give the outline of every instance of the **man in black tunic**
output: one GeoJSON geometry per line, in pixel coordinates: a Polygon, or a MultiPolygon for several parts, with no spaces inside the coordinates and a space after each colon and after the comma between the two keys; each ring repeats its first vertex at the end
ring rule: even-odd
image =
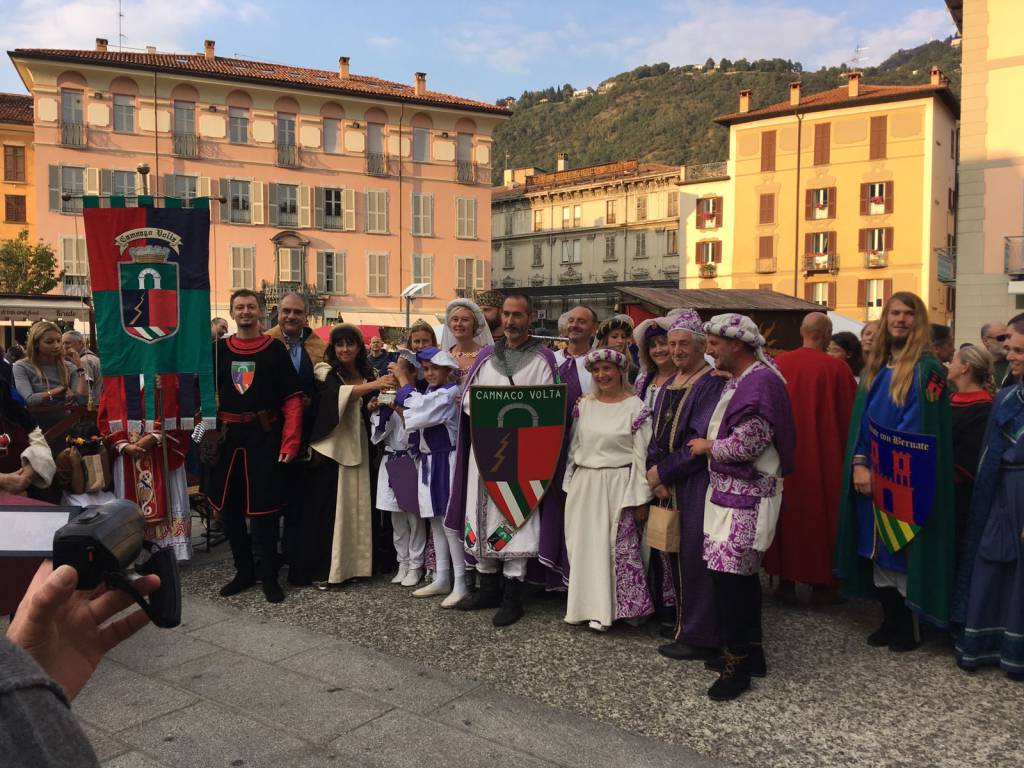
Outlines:
{"type": "Polygon", "coordinates": [[[291,462],[299,451],[302,427],[302,388],[286,347],[259,331],[261,308],[256,293],[243,288],[231,294],[231,314],[238,328],[236,335],[218,341],[217,357],[218,423],[225,436],[217,463],[210,472],[208,496],[211,504],[219,513],[230,543],[236,574],[219,592],[228,597],[252,586],[259,576],[266,599],[274,604],[285,599],[278,581],[278,541],[279,513],[285,503],[285,465],[291,462]],[[260,558],[260,573],[254,571],[253,540],[260,558]]]}

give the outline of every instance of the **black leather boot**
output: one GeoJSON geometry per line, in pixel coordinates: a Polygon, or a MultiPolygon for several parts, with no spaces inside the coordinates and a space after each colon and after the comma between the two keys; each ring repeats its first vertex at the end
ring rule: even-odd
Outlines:
{"type": "MultiPolygon", "coordinates": [[[[760,643],[750,643],[747,655],[747,666],[749,673],[752,677],[765,678],[767,673],[767,665],[766,658],[763,647],[760,643]]],[[[717,654],[705,662],[705,668],[713,671],[720,672],[724,669],[725,663],[724,654],[717,654]]]]}
{"type": "Polygon", "coordinates": [[[912,651],[918,648],[921,644],[919,638],[917,620],[912,610],[906,606],[901,596],[899,606],[895,613],[895,629],[888,645],[890,651],[902,653],[912,651]]]}
{"type": "Polygon", "coordinates": [[[455,607],[460,610],[470,611],[499,607],[501,600],[499,573],[478,573],[478,589],[461,600],[455,607]]]}
{"type": "Polygon", "coordinates": [[[255,579],[251,570],[246,569],[236,571],[234,578],[220,589],[219,594],[223,597],[229,597],[239,593],[255,585],[255,579]]]}
{"type": "Polygon", "coordinates": [[[271,603],[280,603],[286,598],[278,580],[278,573],[277,556],[264,554],[259,570],[259,574],[262,585],[262,590],[267,601],[271,603]]]}
{"type": "Polygon", "coordinates": [[[869,646],[876,647],[888,646],[893,640],[899,627],[899,616],[901,607],[905,608],[902,597],[896,588],[877,588],[877,595],[883,611],[883,621],[876,631],[867,636],[866,642],[869,646]]]}
{"type": "Polygon", "coordinates": [[[718,679],[708,690],[708,697],[715,701],[727,701],[735,699],[751,688],[751,676],[748,661],[748,656],[744,649],[737,648],[734,652],[726,648],[722,654],[723,666],[718,679]]]}
{"type": "Polygon", "coordinates": [[[526,583],[513,579],[505,578],[504,590],[500,607],[494,615],[492,622],[495,627],[502,627],[511,625],[518,621],[525,613],[522,603],[522,595],[526,583]]]}
{"type": "Polygon", "coordinates": [[[715,649],[694,646],[678,641],[659,646],[658,651],[662,656],[675,660],[707,660],[717,655],[715,649]]]}

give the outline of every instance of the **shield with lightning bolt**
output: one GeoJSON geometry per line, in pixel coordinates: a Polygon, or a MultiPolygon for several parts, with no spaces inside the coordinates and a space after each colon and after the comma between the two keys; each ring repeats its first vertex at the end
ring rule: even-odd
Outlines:
{"type": "Polygon", "coordinates": [[[128,249],[133,261],[120,262],[118,268],[122,327],[126,333],[140,340],[150,344],[169,338],[177,333],[179,324],[178,279],[178,264],[167,260],[172,249],[157,245],[142,245],[128,249]]]}
{"type": "Polygon", "coordinates": [[[565,384],[551,385],[498,387],[470,386],[470,427],[473,450],[480,473],[490,496],[504,517],[502,524],[487,533],[488,547],[499,552],[537,508],[549,487],[558,465],[566,423],[567,393],[565,384]]]}

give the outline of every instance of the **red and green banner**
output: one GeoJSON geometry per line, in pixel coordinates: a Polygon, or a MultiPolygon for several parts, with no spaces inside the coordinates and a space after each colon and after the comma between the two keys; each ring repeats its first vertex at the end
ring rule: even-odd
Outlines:
{"type": "Polygon", "coordinates": [[[500,551],[537,508],[548,489],[558,464],[565,429],[567,392],[566,384],[498,387],[488,386],[471,386],[469,391],[472,446],[480,473],[490,496],[505,518],[494,531],[487,532],[488,545],[495,551],[500,551]]]}
{"type": "MultiPolygon", "coordinates": [[[[85,230],[98,342],[105,377],[142,375],[148,385],[160,373],[198,376],[203,418],[212,420],[215,415],[215,395],[213,385],[213,362],[208,324],[210,314],[209,243],[210,223],[209,208],[98,207],[98,198],[86,198],[84,210],[85,230]]],[[[154,418],[154,386],[144,387],[148,419],[154,418]]],[[[111,199],[111,206],[124,205],[121,199],[111,199]]]]}

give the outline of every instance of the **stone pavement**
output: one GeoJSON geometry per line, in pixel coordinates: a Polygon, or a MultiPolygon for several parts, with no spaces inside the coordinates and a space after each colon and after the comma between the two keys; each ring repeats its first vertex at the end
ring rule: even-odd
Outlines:
{"type": "Polygon", "coordinates": [[[186,595],[182,625],[173,631],[149,627],[111,652],[73,705],[105,768],[256,768],[263,767],[328,768],[384,766],[418,768],[617,766],[714,768],[723,765],[687,749],[639,736],[524,699],[506,695],[475,680],[455,677],[327,635],[252,616],[210,600],[186,595]]]}

